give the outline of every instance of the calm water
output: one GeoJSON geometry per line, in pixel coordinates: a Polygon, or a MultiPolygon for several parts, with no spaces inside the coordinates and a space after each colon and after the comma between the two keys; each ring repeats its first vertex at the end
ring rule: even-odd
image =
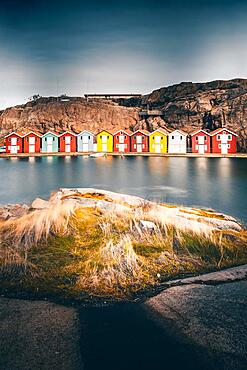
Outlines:
{"type": "Polygon", "coordinates": [[[68,157],[39,157],[41,158],[0,159],[0,173],[1,177],[0,190],[0,204],[19,202],[30,202],[36,197],[48,198],[51,192],[60,187],[94,187],[137,195],[153,200],[189,205],[209,207],[232,215],[247,223],[247,159],[227,158],[179,158],[171,157],[167,158],[149,157],[127,157],[123,159],[118,157],[98,158],[68,157]]]}

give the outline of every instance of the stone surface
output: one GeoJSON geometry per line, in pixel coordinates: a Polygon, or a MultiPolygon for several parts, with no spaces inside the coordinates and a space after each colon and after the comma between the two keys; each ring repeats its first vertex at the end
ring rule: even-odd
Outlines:
{"type": "MultiPolygon", "coordinates": [[[[168,125],[168,127],[179,128],[189,131],[203,127],[214,128],[223,125],[234,131],[239,135],[238,140],[239,149],[247,151],[247,79],[235,79],[227,81],[220,80],[204,83],[199,83],[185,82],[167,87],[163,87],[144,97],[142,104],[149,105],[150,109],[157,108],[163,110],[163,116],[164,124],[160,124],[160,126],[168,125]]],[[[157,122],[153,119],[149,119],[143,127],[150,129],[157,128],[157,122]]]]}
{"type": "Polygon", "coordinates": [[[23,300],[0,298],[0,369],[7,370],[78,370],[83,368],[80,353],[79,341],[80,335],[79,323],[77,313],[73,308],[69,308],[51,303],[42,301],[27,301],[23,300]]]}
{"type": "Polygon", "coordinates": [[[173,337],[180,338],[181,343],[192,343],[202,349],[211,359],[215,369],[220,370],[245,370],[247,367],[247,310],[247,298],[246,294],[247,288],[247,281],[243,280],[241,281],[215,285],[210,285],[192,284],[173,287],[164,291],[157,296],[150,299],[144,305],[149,315],[173,337]]]}
{"type": "Polygon", "coordinates": [[[36,101],[30,102],[24,105],[12,107],[0,112],[0,132],[4,135],[14,130],[19,131],[32,129],[42,133],[49,130],[53,130],[59,133],[67,130],[71,130],[78,133],[85,129],[89,130],[93,132],[97,132],[102,129],[115,129],[119,128],[126,129],[135,125],[138,119],[138,108],[127,107],[121,106],[111,101],[101,100],[89,100],[88,102],[83,98],[72,98],[67,102],[58,101],[54,98],[42,98],[36,101]]]}
{"type": "Polygon", "coordinates": [[[49,207],[49,202],[44,200],[40,198],[37,198],[32,202],[31,207],[33,209],[44,209],[49,207]]]}
{"type": "Polygon", "coordinates": [[[22,216],[28,212],[28,206],[24,204],[10,204],[1,207],[0,205],[0,220],[7,220],[13,218],[21,217],[22,216]]]}

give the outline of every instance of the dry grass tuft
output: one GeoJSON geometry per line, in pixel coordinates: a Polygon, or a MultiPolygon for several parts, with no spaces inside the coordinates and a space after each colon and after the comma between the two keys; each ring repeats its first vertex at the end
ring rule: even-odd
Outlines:
{"type": "Polygon", "coordinates": [[[165,279],[180,274],[201,272],[246,262],[247,258],[247,232],[213,230],[206,225],[188,220],[179,222],[174,218],[157,214],[157,210],[150,203],[145,202],[134,210],[130,209],[124,212],[120,210],[112,211],[105,211],[101,209],[82,207],[75,200],[65,199],[61,202],[54,203],[47,209],[34,211],[17,219],[2,222],[0,226],[0,276],[7,281],[11,277],[18,280],[20,276],[28,277],[32,286],[39,287],[42,282],[46,281],[46,289],[57,291],[69,291],[78,296],[82,292],[98,295],[126,296],[130,293],[159,283],[160,275],[165,279]],[[151,221],[155,223],[155,229],[144,229],[140,220],[151,221]]]}

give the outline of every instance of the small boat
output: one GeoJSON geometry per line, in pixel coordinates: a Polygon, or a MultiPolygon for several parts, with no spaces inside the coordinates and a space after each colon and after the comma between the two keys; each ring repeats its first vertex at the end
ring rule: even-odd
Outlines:
{"type": "Polygon", "coordinates": [[[90,154],[90,157],[95,157],[93,158],[102,157],[106,157],[106,153],[105,153],[97,152],[99,153],[94,153],[90,154]]]}

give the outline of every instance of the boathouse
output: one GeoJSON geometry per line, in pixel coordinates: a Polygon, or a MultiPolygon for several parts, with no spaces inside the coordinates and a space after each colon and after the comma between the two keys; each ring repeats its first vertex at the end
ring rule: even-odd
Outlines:
{"type": "Polygon", "coordinates": [[[185,154],[187,151],[187,133],[183,132],[185,131],[179,130],[178,129],[169,133],[168,138],[168,153],[170,153],[185,154]]]}
{"type": "Polygon", "coordinates": [[[70,131],[66,131],[59,135],[60,152],[64,152],[69,153],[78,151],[77,150],[77,135],[74,133],[70,131]]]}
{"type": "Polygon", "coordinates": [[[211,152],[211,135],[207,131],[200,129],[191,133],[191,141],[192,153],[203,154],[207,154],[211,152]]]}
{"type": "Polygon", "coordinates": [[[21,133],[13,132],[5,136],[6,153],[11,154],[18,154],[23,152],[23,136],[21,133]]]}
{"type": "Polygon", "coordinates": [[[26,153],[40,153],[41,149],[41,139],[42,135],[38,133],[31,131],[29,131],[29,132],[23,135],[23,152],[26,153]]]}
{"type": "Polygon", "coordinates": [[[131,151],[134,152],[140,153],[149,151],[149,132],[145,130],[138,130],[131,134],[131,151]]]}
{"type": "Polygon", "coordinates": [[[55,153],[59,151],[59,135],[51,131],[49,131],[43,135],[41,139],[42,144],[41,147],[41,152],[44,153],[55,153]]]}
{"type": "Polygon", "coordinates": [[[219,128],[211,132],[212,142],[212,153],[219,154],[233,154],[237,152],[237,134],[233,132],[226,128],[219,128]]]}
{"type": "Polygon", "coordinates": [[[128,130],[119,130],[113,133],[113,151],[116,152],[130,152],[131,150],[131,136],[132,132],[128,130]]]}
{"type": "Polygon", "coordinates": [[[113,136],[112,132],[105,130],[101,130],[97,135],[97,151],[100,152],[113,152],[113,136]]]}
{"type": "Polygon", "coordinates": [[[149,139],[149,151],[152,153],[167,153],[167,149],[168,137],[169,131],[163,128],[159,128],[151,133],[150,132],[149,139]]]}
{"type": "Polygon", "coordinates": [[[77,135],[77,151],[80,152],[90,152],[94,151],[94,134],[89,131],[85,130],[83,131],[77,135]]]}

